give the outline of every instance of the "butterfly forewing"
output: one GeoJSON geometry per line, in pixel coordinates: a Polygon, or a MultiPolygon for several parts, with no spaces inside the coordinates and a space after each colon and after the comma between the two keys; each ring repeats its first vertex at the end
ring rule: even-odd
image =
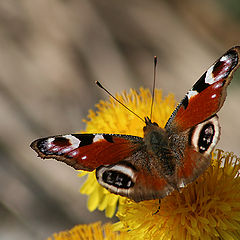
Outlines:
{"type": "Polygon", "coordinates": [[[167,129],[171,129],[176,128],[182,131],[194,126],[210,117],[219,111],[223,104],[225,100],[226,96],[226,89],[232,78],[234,71],[236,71],[240,64],[240,47],[234,47],[228,51],[213,64],[202,76],[194,85],[188,92],[184,98],[175,110],[169,119],[165,127],[167,129]]]}
{"type": "Polygon", "coordinates": [[[62,135],[39,139],[34,141],[30,146],[43,158],[53,158],[60,161],[64,162],[78,170],[86,170],[91,171],[102,165],[108,165],[120,161],[124,159],[132,154],[140,148],[143,143],[143,138],[126,135],[97,134],[96,134],[72,134],[68,135],[62,135]]]}

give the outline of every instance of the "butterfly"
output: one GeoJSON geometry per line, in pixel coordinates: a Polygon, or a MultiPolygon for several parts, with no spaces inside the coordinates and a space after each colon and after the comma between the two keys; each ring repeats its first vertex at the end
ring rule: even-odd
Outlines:
{"type": "Polygon", "coordinates": [[[227,95],[226,90],[232,78],[233,73],[236,71],[240,64],[240,45],[230,49],[217,60],[200,78],[187,93],[171,115],[164,128],[159,127],[157,123],[153,122],[147,116],[145,119],[145,125],[143,128],[144,137],[116,134],[78,134],[60,135],[37,139],[31,145],[32,149],[36,151],[41,158],[52,158],[64,162],[69,165],[78,170],[96,171],[96,177],[99,184],[113,193],[127,197],[137,202],[145,200],[157,199],[161,199],[175,190],[179,190],[199,177],[209,166],[211,162],[211,154],[220,137],[220,126],[216,113],[221,109],[227,95]]]}

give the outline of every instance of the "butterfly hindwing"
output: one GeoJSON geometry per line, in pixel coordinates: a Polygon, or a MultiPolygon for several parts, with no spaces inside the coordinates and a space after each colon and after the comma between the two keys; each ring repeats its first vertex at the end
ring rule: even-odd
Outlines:
{"type": "MultiPolygon", "coordinates": [[[[206,170],[209,166],[211,162],[211,154],[214,148],[219,140],[220,136],[220,128],[218,118],[216,114],[214,116],[184,132],[178,134],[186,136],[183,149],[182,148],[183,153],[181,158],[178,159],[181,161],[177,161],[176,173],[177,179],[177,187],[183,187],[192,182],[206,170]]],[[[175,153],[179,151],[180,146],[179,142],[175,141],[172,145],[172,151],[175,153]]]]}
{"type": "Polygon", "coordinates": [[[145,149],[142,148],[124,160],[112,165],[102,166],[96,169],[96,175],[97,179],[100,184],[111,192],[119,195],[127,197],[137,202],[145,200],[155,199],[164,197],[175,189],[170,185],[167,182],[162,175],[158,172],[159,167],[157,162],[154,162],[145,149]]]}
{"type": "Polygon", "coordinates": [[[38,139],[34,141],[30,146],[38,153],[41,158],[53,158],[59,161],[64,162],[78,170],[86,170],[91,171],[95,169],[101,165],[106,165],[115,163],[124,159],[129,156],[134,152],[141,146],[143,142],[142,138],[126,135],[102,134],[71,134],[67,135],[61,135],[38,139]]]}

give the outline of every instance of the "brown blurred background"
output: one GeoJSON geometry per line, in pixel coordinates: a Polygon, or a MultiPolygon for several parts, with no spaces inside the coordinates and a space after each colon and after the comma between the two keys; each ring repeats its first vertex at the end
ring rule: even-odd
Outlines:
{"type": "MultiPolygon", "coordinates": [[[[186,92],[208,67],[229,48],[240,43],[240,2],[236,0],[204,0],[200,1],[162,0],[109,1],[105,0],[42,0],[34,1],[28,0],[18,1],[0,1],[0,164],[0,239],[44,239],[56,231],[71,228],[76,224],[93,222],[101,219],[107,221],[101,212],[88,213],[86,206],[86,197],[78,193],[82,182],[73,169],[55,161],[41,161],[29,147],[30,142],[37,138],[49,135],[72,133],[85,128],[81,119],[86,117],[88,111],[100,99],[108,98],[105,93],[95,86],[94,81],[99,80],[114,94],[125,89],[144,87],[152,88],[153,56],[157,55],[159,59],[157,82],[157,87],[163,89],[164,93],[173,92],[179,102],[186,92]]],[[[239,154],[240,76],[238,72],[228,90],[227,100],[220,114],[222,130],[222,136],[218,146],[239,154]]]]}

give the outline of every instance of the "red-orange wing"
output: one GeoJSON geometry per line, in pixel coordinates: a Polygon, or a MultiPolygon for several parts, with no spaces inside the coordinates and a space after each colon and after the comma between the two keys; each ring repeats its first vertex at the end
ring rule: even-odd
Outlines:
{"type": "Polygon", "coordinates": [[[113,164],[126,158],[130,156],[142,146],[143,142],[142,138],[133,136],[125,135],[96,134],[95,134],[72,134],[66,135],[56,136],[38,139],[33,142],[31,146],[38,154],[42,159],[48,158],[52,158],[64,162],[69,165],[79,170],[86,170],[91,171],[102,165],[106,165],[113,164]]]}
{"type": "Polygon", "coordinates": [[[175,189],[169,185],[159,171],[159,163],[153,160],[143,147],[130,156],[123,160],[115,164],[108,166],[102,166],[97,168],[96,175],[97,179],[100,184],[111,192],[119,195],[127,197],[137,202],[145,200],[156,199],[160,199],[166,196],[171,193],[175,189]]]}
{"type": "Polygon", "coordinates": [[[194,85],[191,90],[189,90],[185,97],[175,110],[168,121],[165,127],[167,130],[172,129],[178,129],[179,131],[183,131],[198,124],[199,123],[207,119],[219,111],[223,104],[225,100],[227,94],[226,89],[232,78],[233,73],[235,72],[240,65],[240,47],[237,46],[230,49],[211,66],[194,85]]]}
{"type": "Polygon", "coordinates": [[[183,187],[192,182],[198,177],[203,174],[203,173],[209,166],[211,162],[211,155],[204,155],[199,152],[198,152],[191,147],[189,145],[185,150],[183,163],[177,170],[178,187],[183,187]]]}

